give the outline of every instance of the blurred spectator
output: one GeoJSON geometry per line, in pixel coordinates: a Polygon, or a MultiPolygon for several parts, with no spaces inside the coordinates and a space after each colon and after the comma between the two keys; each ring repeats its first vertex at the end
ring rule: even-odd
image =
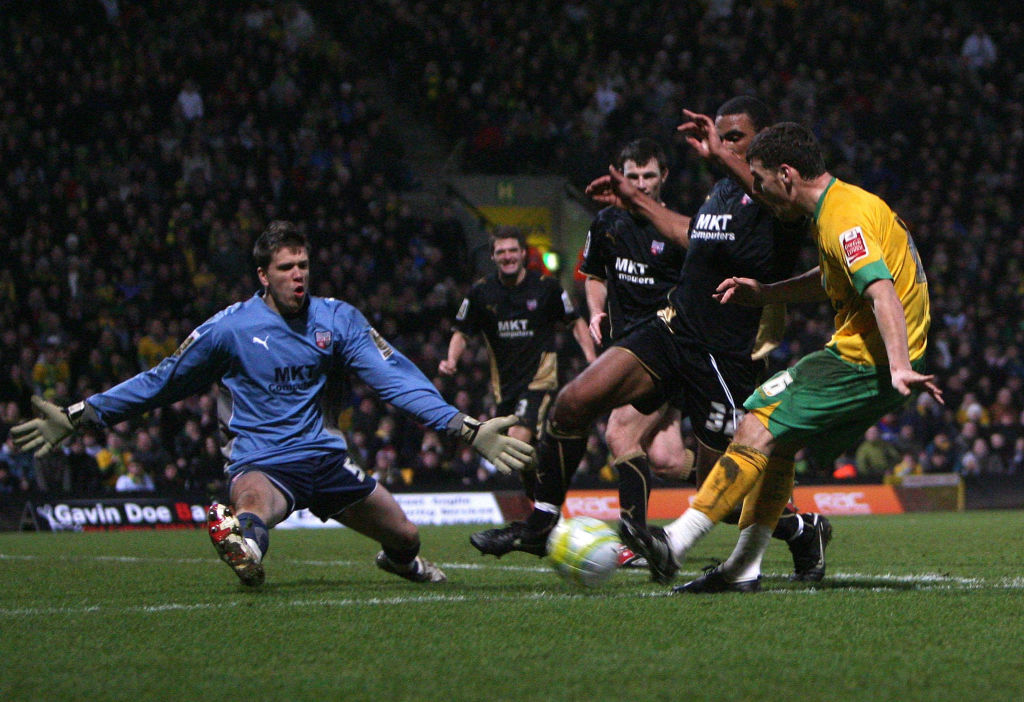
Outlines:
{"type": "Polygon", "coordinates": [[[191,488],[211,494],[218,494],[226,485],[224,470],[225,460],[214,436],[206,436],[203,441],[202,449],[199,455],[190,462],[188,471],[191,477],[191,488]]]}
{"type": "Polygon", "coordinates": [[[204,116],[204,102],[197,85],[195,81],[187,78],[184,82],[180,91],[177,96],[175,108],[177,112],[185,121],[190,122],[200,119],[204,116]]]}
{"type": "Polygon", "coordinates": [[[997,474],[1006,472],[1006,467],[999,455],[992,452],[986,440],[980,436],[973,441],[969,450],[960,457],[961,474],[997,474]]]}
{"type": "Polygon", "coordinates": [[[70,439],[69,444],[65,449],[65,458],[70,474],[72,493],[83,495],[93,495],[102,492],[102,478],[96,458],[87,452],[84,437],[77,435],[70,439]]]}
{"type": "Polygon", "coordinates": [[[102,477],[102,483],[109,488],[114,488],[119,477],[127,473],[127,465],[131,458],[131,452],[125,448],[124,441],[120,434],[115,431],[107,433],[106,444],[97,453],[95,457],[102,477]]]}
{"type": "Polygon", "coordinates": [[[481,459],[478,453],[467,446],[462,446],[457,451],[451,466],[451,473],[458,483],[464,486],[473,486],[485,482],[490,477],[487,471],[481,466],[481,459]]]}
{"type": "Polygon", "coordinates": [[[128,461],[126,473],[118,477],[115,486],[115,491],[119,493],[132,492],[153,492],[155,488],[152,477],[145,471],[142,465],[139,461],[133,459],[128,461]]]}
{"type": "Polygon", "coordinates": [[[158,475],[166,463],[170,461],[170,458],[161,446],[157,445],[146,429],[142,428],[135,431],[134,442],[131,448],[132,459],[140,463],[147,474],[158,475]]]}
{"type": "Polygon", "coordinates": [[[854,462],[856,466],[858,476],[880,481],[883,476],[891,472],[892,467],[900,460],[900,453],[896,447],[881,437],[879,427],[876,425],[868,428],[862,441],[855,451],[854,462]]]}
{"type": "Polygon", "coordinates": [[[184,492],[187,486],[186,480],[175,461],[168,461],[157,475],[153,481],[155,491],[162,496],[173,496],[184,492]]]}
{"type": "Polygon", "coordinates": [[[884,482],[892,484],[899,484],[905,477],[913,475],[919,475],[924,473],[924,468],[919,461],[916,453],[909,451],[903,453],[898,463],[895,464],[886,476],[884,482]]]}
{"type": "Polygon", "coordinates": [[[946,433],[937,433],[926,447],[925,452],[927,462],[924,467],[926,473],[946,473],[954,471],[958,458],[955,454],[952,443],[946,433]]]}
{"type": "Polygon", "coordinates": [[[994,42],[981,23],[974,25],[973,31],[964,39],[961,49],[961,56],[967,68],[973,71],[980,71],[990,68],[997,60],[997,50],[994,42]]]}

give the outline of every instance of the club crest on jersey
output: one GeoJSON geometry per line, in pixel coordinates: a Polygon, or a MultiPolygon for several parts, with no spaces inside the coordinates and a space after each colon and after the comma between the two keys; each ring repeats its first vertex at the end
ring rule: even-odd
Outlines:
{"type": "Polygon", "coordinates": [[[332,334],[330,331],[318,330],[315,333],[315,342],[318,347],[325,350],[331,343],[332,339],[332,334]]]}
{"type": "Polygon", "coordinates": [[[858,260],[868,256],[868,250],[865,238],[860,227],[858,226],[845,231],[839,235],[840,243],[843,249],[846,261],[848,267],[858,260]]]}
{"type": "Polygon", "coordinates": [[[741,199],[741,205],[748,205],[753,203],[753,200],[749,194],[744,193],[741,199]]]}
{"type": "Polygon", "coordinates": [[[388,343],[372,326],[369,330],[372,339],[383,359],[386,360],[392,356],[394,352],[392,348],[388,343]]]}
{"type": "Polygon", "coordinates": [[[651,242],[650,250],[653,255],[658,255],[663,253],[665,246],[665,242],[655,240],[651,242]]]}
{"type": "Polygon", "coordinates": [[[526,306],[529,311],[535,311],[538,305],[538,301],[535,299],[528,299],[526,302],[526,306]]]}

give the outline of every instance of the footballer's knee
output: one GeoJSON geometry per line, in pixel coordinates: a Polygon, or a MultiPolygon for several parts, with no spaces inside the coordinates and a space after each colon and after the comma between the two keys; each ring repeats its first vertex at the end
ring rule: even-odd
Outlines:
{"type": "Polygon", "coordinates": [[[579,389],[579,384],[575,380],[565,386],[558,394],[549,415],[550,422],[559,432],[567,434],[575,434],[587,431],[594,419],[592,407],[585,394],[579,389]]]}

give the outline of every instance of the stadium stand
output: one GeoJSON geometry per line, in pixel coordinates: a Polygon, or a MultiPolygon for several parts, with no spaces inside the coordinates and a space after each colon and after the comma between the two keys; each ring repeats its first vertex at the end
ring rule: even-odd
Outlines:
{"type": "MultiPolygon", "coordinates": [[[[466,172],[556,174],[581,187],[603,171],[616,145],[631,137],[659,135],[672,146],[667,200],[681,211],[694,211],[713,178],[672,134],[683,106],[708,111],[732,94],[750,92],[779,107],[779,115],[810,124],[828,149],[831,170],[880,194],[908,220],[929,273],[934,317],[929,359],[947,393],[945,410],[922,398],[880,423],[877,433],[900,457],[885,475],[933,471],[1024,472],[1024,275],[1024,153],[1024,23],[1011,2],[757,2],[661,4],[539,0],[499,3],[369,0],[359,3],[44,2],[0,2],[0,418],[0,492],[111,490],[133,456],[145,451],[174,458],[179,476],[163,480],[214,493],[223,488],[209,440],[216,432],[213,391],[151,415],[142,426],[121,425],[40,463],[13,451],[6,429],[28,415],[34,391],[62,403],[101,389],[155,362],[214,310],[252,294],[258,283],[225,285],[245,278],[253,236],[273,217],[292,218],[310,235],[316,249],[315,292],[348,299],[432,378],[444,350],[455,308],[471,281],[458,220],[421,213],[406,198],[437,163],[414,162],[388,104],[400,100],[466,172]]],[[[395,488],[501,486],[500,479],[370,396],[357,384],[350,388],[342,419],[365,466],[386,465],[395,488]]],[[[770,358],[777,369],[823,343],[831,320],[827,308],[792,308],[786,342],[770,358]]],[[[486,351],[477,347],[462,374],[434,380],[447,396],[486,416],[486,351]]],[[[832,480],[833,467],[807,463],[801,481],[832,480]]]]}

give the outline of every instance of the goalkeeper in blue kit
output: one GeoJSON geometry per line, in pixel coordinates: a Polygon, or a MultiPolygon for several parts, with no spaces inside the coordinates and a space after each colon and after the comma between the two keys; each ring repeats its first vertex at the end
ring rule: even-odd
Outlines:
{"type": "Polygon", "coordinates": [[[82,426],[106,427],[160,406],[168,405],[218,383],[219,416],[230,483],[230,505],[213,504],[208,511],[210,537],[218,553],[245,585],[258,586],[264,581],[263,561],[269,546],[269,530],[297,509],[307,508],[322,520],[333,519],[382,544],[375,563],[384,570],[416,582],[440,582],[447,579],[440,568],[419,556],[419,533],[387,489],[350,462],[344,437],[325,422],[335,400],[330,390],[345,374],[355,374],[385,400],[432,427],[462,437],[499,469],[508,472],[533,465],[533,447],[504,434],[517,418],[504,416],[480,423],[448,404],[416,366],[384,340],[357,309],[340,300],[309,296],[309,247],[306,237],[289,222],[271,222],[253,247],[262,290],[246,301],[230,305],[195,329],[172,355],[152,369],[64,409],[35,396],[32,401],[40,416],[14,427],[11,432],[18,447],[42,457],[82,426]]]}

